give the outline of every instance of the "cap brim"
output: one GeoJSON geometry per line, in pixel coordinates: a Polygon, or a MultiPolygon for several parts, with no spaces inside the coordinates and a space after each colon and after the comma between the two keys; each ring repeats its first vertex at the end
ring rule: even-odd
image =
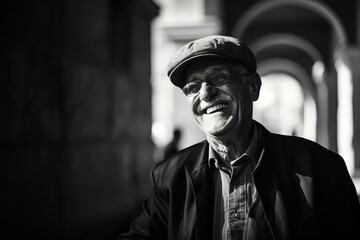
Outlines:
{"type": "Polygon", "coordinates": [[[237,60],[235,59],[224,55],[212,53],[202,53],[190,57],[184,60],[180,63],[169,73],[169,77],[172,83],[176,86],[180,88],[183,88],[186,82],[185,75],[186,69],[189,64],[190,63],[195,60],[197,60],[201,58],[209,57],[220,58],[224,59],[237,60]]]}

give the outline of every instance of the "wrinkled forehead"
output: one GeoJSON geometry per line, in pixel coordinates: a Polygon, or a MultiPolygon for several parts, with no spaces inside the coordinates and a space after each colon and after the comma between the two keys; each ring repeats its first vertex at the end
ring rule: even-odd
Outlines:
{"type": "Polygon", "coordinates": [[[231,61],[218,58],[203,58],[205,59],[201,59],[194,61],[187,67],[185,75],[187,83],[189,79],[195,76],[204,76],[219,72],[221,72],[231,74],[236,72],[239,73],[244,73],[249,71],[240,63],[235,61],[231,61]]]}
{"type": "Polygon", "coordinates": [[[202,59],[195,61],[194,61],[190,64],[189,65],[186,70],[186,76],[188,76],[195,72],[200,72],[210,68],[212,69],[221,70],[230,71],[229,66],[229,64],[222,60],[214,58],[208,58],[206,59],[202,59]]]}

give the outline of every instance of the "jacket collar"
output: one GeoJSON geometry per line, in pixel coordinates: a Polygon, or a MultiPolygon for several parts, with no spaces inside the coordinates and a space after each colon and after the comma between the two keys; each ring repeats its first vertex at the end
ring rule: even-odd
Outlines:
{"type": "Polygon", "coordinates": [[[208,155],[208,151],[209,145],[207,141],[206,140],[202,142],[201,141],[200,149],[199,151],[195,151],[191,152],[187,158],[191,160],[187,166],[187,170],[190,175],[194,175],[195,174],[199,171],[204,170],[204,165],[208,164],[207,163],[208,155]]]}

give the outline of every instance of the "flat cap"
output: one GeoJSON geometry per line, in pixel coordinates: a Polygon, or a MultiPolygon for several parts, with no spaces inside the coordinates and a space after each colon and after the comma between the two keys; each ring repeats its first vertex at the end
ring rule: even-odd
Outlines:
{"type": "Polygon", "coordinates": [[[256,72],[256,60],[254,55],[248,47],[238,39],[233,37],[227,36],[215,35],[198,39],[188,43],[176,52],[170,60],[167,67],[167,74],[173,84],[181,88],[185,85],[185,71],[189,63],[196,59],[208,57],[215,57],[237,61],[243,64],[251,73],[256,72]]]}

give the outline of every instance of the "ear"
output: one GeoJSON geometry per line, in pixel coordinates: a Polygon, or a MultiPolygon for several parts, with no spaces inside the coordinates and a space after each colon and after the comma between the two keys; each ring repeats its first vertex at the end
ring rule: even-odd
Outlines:
{"type": "Polygon", "coordinates": [[[252,100],[252,101],[256,101],[259,97],[259,96],[261,85],[262,84],[260,76],[259,77],[258,73],[254,73],[254,74],[250,76],[249,81],[249,93],[252,100]]]}

